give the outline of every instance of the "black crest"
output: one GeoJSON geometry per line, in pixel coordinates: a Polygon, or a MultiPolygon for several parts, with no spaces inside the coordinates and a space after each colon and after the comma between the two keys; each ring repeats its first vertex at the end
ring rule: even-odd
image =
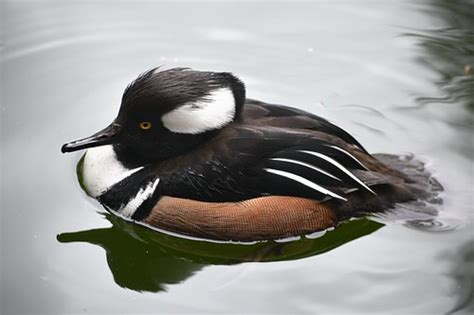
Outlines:
{"type": "Polygon", "coordinates": [[[127,87],[123,95],[121,111],[128,111],[128,109],[136,104],[146,104],[148,103],[159,104],[165,112],[185,103],[190,103],[205,100],[213,90],[226,87],[230,88],[233,93],[238,111],[239,111],[243,104],[245,99],[245,86],[239,79],[230,73],[224,72],[220,72],[198,71],[187,68],[174,68],[167,70],[159,71],[159,68],[154,68],[142,74],[127,87]]]}

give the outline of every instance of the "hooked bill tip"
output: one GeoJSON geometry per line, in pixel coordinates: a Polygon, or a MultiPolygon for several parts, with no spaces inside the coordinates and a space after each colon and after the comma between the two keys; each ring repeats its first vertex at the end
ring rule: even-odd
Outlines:
{"type": "Polygon", "coordinates": [[[91,142],[84,142],[80,140],[76,140],[78,141],[73,141],[62,145],[61,150],[62,153],[67,153],[76,151],[84,149],[93,146],[90,144],[94,144],[91,142]]]}
{"type": "Polygon", "coordinates": [[[63,153],[67,153],[72,152],[77,150],[76,146],[74,146],[75,141],[67,143],[66,143],[61,146],[61,152],[63,153]]]}
{"type": "Polygon", "coordinates": [[[64,153],[65,153],[69,152],[67,146],[67,144],[63,144],[61,148],[61,152],[64,153]]]}

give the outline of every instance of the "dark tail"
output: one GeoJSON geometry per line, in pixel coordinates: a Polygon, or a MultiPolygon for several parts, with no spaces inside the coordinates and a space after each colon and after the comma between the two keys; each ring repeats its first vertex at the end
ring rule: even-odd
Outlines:
{"type": "MultiPolygon", "coordinates": [[[[418,159],[412,154],[400,155],[402,156],[387,154],[374,154],[375,157],[392,168],[405,175],[407,179],[404,186],[418,199],[395,204],[391,212],[397,219],[405,218],[409,220],[415,220],[419,219],[432,220],[438,213],[439,206],[443,201],[441,194],[444,190],[442,185],[438,181],[426,167],[426,163],[418,159]]],[[[390,216],[390,210],[389,213],[381,213],[380,216],[390,216]]]]}

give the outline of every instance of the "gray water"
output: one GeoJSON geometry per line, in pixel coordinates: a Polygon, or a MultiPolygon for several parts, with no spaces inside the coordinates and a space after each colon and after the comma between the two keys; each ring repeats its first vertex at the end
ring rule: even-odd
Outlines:
{"type": "Polygon", "coordinates": [[[351,1],[275,2],[42,1],[1,1],[1,288],[0,313],[149,313],[178,312],[201,313],[217,312],[320,313],[474,313],[473,145],[474,89],[474,6],[472,1],[351,1]],[[105,126],[115,117],[124,87],[142,71],[158,65],[235,72],[246,84],[249,97],[301,108],[325,117],[349,131],[371,152],[403,153],[412,152],[425,162],[445,188],[438,217],[414,220],[401,213],[346,223],[315,240],[247,245],[219,245],[185,240],[142,229],[99,213],[102,209],[84,195],[75,177],[75,166],[81,154],[62,155],[59,149],[63,142],[89,135],[105,126]]]}

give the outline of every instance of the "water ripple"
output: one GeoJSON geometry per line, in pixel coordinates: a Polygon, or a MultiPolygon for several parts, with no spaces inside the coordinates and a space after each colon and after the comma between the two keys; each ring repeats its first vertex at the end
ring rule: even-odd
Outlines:
{"type": "Polygon", "coordinates": [[[459,223],[453,220],[447,221],[442,221],[439,219],[417,219],[415,220],[407,220],[404,224],[406,227],[427,232],[445,232],[455,230],[459,228],[459,223]]]}

